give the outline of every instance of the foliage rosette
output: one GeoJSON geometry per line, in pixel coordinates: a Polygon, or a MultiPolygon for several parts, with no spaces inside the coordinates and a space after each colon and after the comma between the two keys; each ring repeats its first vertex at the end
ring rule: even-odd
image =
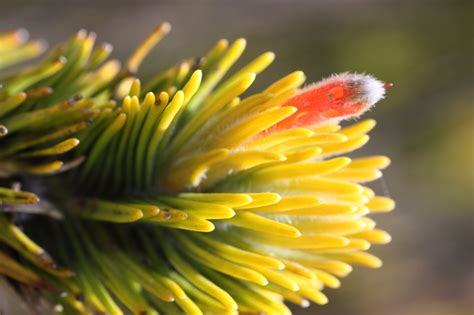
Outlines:
{"type": "Polygon", "coordinates": [[[1,87],[0,92],[0,272],[21,288],[34,288],[35,294],[56,303],[56,310],[71,314],[225,314],[240,313],[290,314],[286,301],[303,306],[328,303],[323,288],[339,288],[339,279],[350,273],[354,264],[377,269],[382,261],[367,252],[371,245],[388,243],[391,236],[376,227],[369,215],[394,209],[392,199],[377,195],[365,184],[381,177],[381,170],[391,162],[384,156],[353,158],[342,156],[363,146],[369,139],[368,132],[376,125],[373,120],[364,120],[342,127],[340,121],[358,117],[383,97],[387,86],[370,76],[344,73],[302,88],[306,76],[300,71],[291,73],[256,94],[245,93],[257,77],[274,59],[273,52],[264,53],[237,71],[230,70],[245,50],[245,39],[219,41],[203,57],[186,59],[143,82],[137,76],[139,67],[146,55],[171,29],[165,22],[150,34],[123,65],[117,60],[108,60],[112,50],[111,44],[95,45],[96,34],[81,30],[66,42],[56,47],[41,61],[21,67],[15,65],[39,56],[46,48],[42,41],[29,40],[25,30],[10,31],[0,36],[1,87]]]}

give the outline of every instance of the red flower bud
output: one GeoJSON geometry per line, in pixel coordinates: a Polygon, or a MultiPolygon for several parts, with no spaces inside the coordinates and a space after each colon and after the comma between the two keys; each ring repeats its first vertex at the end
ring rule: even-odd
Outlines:
{"type": "Polygon", "coordinates": [[[377,102],[383,98],[385,93],[385,88],[389,87],[392,85],[383,83],[369,75],[343,73],[332,76],[317,83],[308,86],[286,101],[282,106],[293,106],[299,109],[293,115],[283,120],[271,128],[273,130],[282,130],[297,127],[311,127],[330,122],[336,122],[346,119],[359,116],[369,109],[377,102]]]}

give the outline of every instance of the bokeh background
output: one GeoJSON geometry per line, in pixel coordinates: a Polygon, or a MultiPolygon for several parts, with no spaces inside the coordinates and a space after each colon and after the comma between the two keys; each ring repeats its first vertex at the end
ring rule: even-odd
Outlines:
{"type": "MultiPolygon", "coordinates": [[[[313,306],[308,309],[295,309],[295,314],[351,314],[356,315],[401,314],[474,314],[474,189],[473,6],[472,1],[398,1],[378,0],[330,1],[188,1],[76,1],[0,0],[0,30],[22,27],[29,29],[32,37],[45,39],[53,45],[81,28],[97,32],[100,40],[114,44],[114,57],[125,59],[141,39],[159,22],[168,21],[173,25],[172,34],[152,53],[143,66],[142,76],[151,76],[153,69],[161,69],[186,57],[204,54],[217,39],[244,37],[248,38],[248,49],[243,58],[243,62],[268,49],[277,53],[277,60],[256,82],[257,89],[296,69],[304,70],[310,83],[337,72],[350,71],[371,73],[382,80],[396,84],[383,101],[368,116],[376,118],[378,123],[370,144],[357,154],[383,153],[391,157],[393,162],[383,178],[373,185],[374,189],[395,199],[398,205],[396,211],[376,217],[378,224],[392,234],[393,242],[386,246],[372,248],[384,261],[384,266],[377,270],[355,269],[338,290],[326,290],[331,302],[323,307],[313,306]]],[[[11,295],[3,293],[0,302],[12,304],[11,295]]]]}

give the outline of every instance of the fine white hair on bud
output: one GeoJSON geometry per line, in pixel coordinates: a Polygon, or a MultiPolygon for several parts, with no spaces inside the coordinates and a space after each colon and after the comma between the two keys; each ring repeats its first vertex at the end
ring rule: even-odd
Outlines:
{"type": "Polygon", "coordinates": [[[372,76],[367,74],[358,74],[344,73],[343,76],[346,76],[345,80],[347,80],[349,86],[354,86],[354,96],[357,100],[366,104],[366,109],[368,109],[385,97],[385,84],[372,76]]]}

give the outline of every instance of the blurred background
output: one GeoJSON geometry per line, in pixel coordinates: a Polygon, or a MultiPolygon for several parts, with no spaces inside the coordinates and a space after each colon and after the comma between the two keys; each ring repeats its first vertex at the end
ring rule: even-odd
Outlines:
{"type": "MultiPolygon", "coordinates": [[[[370,144],[356,154],[386,154],[394,161],[382,179],[373,184],[374,189],[397,200],[397,211],[376,217],[379,226],[393,234],[393,243],[382,247],[374,247],[372,251],[384,260],[384,266],[377,270],[355,269],[338,290],[325,290],[331,302],[323,307],[313,306],[307,309],[294,308],[296,314],[333,314],[374,315],[474,314],[474,177],[473,6],[472,1],[391,1],[377,0],[329,1],[192,1],[76,1],[0,0],[0,31],[25,26],[34,38],[45,38],[51,45],[63,40],[81,28],[97,32],[99,41],[106,41],[115,45],[114,56],[123,60],[131,53],[138,42],[159,22],[170,21],[174,31],[153,52],[142,67],[142,75],[147,78],[155,71],[190,56],[202,55],[220,38],[234,39],[241,36],[248,38],[248,50],[242,59],[242,63],[267,50],[275,51],[278,60],[257,80],[254,89],[261,88],[278,78],[296,69],[305,70],[309,83],[342,71],[367,72],[386,82],[394,83],[387,96],[367,117],[374,117],[378,122],[370,144]]],[[[4,302],[9,299],[5,293],[0,299],[4,302]]]]}

